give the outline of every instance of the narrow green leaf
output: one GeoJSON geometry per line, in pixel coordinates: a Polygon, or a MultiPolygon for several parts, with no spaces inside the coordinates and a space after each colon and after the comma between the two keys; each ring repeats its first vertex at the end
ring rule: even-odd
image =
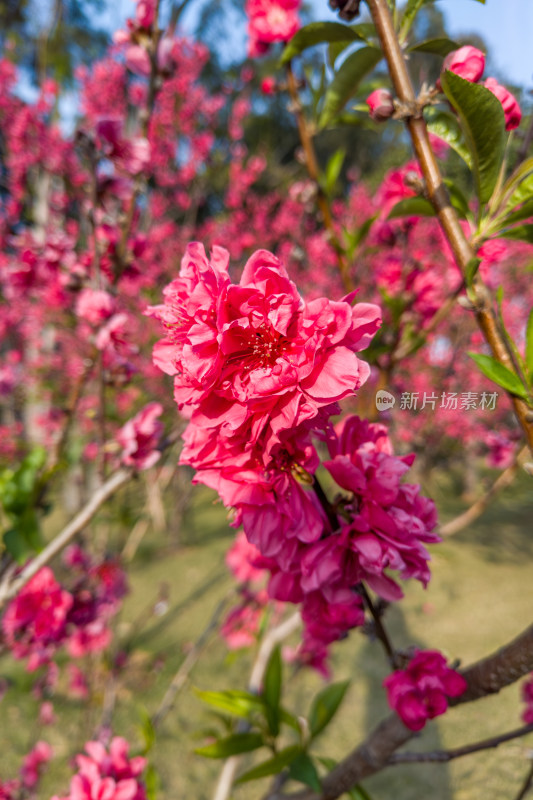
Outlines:
{"type": "Polygon", "coordinates": [[[245,691],[231,690],[217,692],[213,691],[203,691],[195,688],[194,693],[204,702],[213,707],[221,710],[240,718],[249,719],[252,713],[258,711],[264,712],[264,704],[261,698],[245,691]]]}
{"type": "Polygon", "coordinates": [[[302,753],[290,764],[290,777],[294,780],[298,781],[310,787],[315,791],[321,793],[321,782],[317,770],[313,761],[307,753],[302,753]]]}
{"type": "Polygon", "coordinates": [[[327,126],[343,108],[347,102],[356,92],[360,81],[378,64],[382,57],[382,52],[377,47],[365,46],[349,55],[339,68],[326,92],[318,127],[323,128],[327,126]]]}
{"type": "Polygon", "coordinates": [[[512,372],[491,356],[469,352],[468,354],[475,362],[484,375],[510,393],[521,397],[527,400],[527,393],[519,378],[512,372]]]}
{"type": "Polygon", "coordinates": [[[391,210],[388,216],[388,219],[392,219],[400,217],[411,216],[435,216],[435,211],[429,200],[419,196],[414,196],[399,201],[391,210]]]}
{"type": "Polygon", "coordinates": [[[348,794],[351,800],[372,800],[372,799],[366,790],[362,786],[358,784],[348,791],[348,794]]]}
{"type": "Polygon", "coordinates": [[[504,230],[499,233],[498,238],[501,238],[513,240],[524,241],[529,243],[533,243],[533,224],[524,224],[504,230]]]}
{"type": "Polygon", "coordinates": [[[4,533],[3,538],[4,546],[13,559],[20,564],[24,564],[28,557],[33,554],[32,548],[29,546],[24,537],[17,529],[11,528],[4,533]]]}
{"type": "Polygon", "coordinates": [[[309,716],[309,720],[310,730],[312,738],[316,737],[330,722],[333,718],[341,704],[349,685],[349,681],[344,681],[329,685],[316,696],[312,703],[309,716]]]}
{"type": "Polygon", "coordinates": [[[257,733],[237,733],[225,738],[217,741],[209,745],[195,749],[194,752],[205,757],[217,759],[220,758],[227,758],[231,756],[254,751],[264,745],[263,737],[257,733]]]}
{"type": "Polygon", "coordinates": [[[408,48],[408,52],[418,52],[434,54],[444,57],[453,51],[459,48],[459,44],[445,37],[439,37],[418,43],[408,48]]]}
{"type": "Polygon", "coordinates": [[[266,669],[262,696],[264,700],[266,715],[269,729],[273,736],[279,735],[280,709],[280,705],[282,681],[282,667],[280,646],[278,644],[274,649],[271,655],[266,669]]]}
{"type": "Polygon", "coordinates": [[[459,115],[466,142],[471,152],[473,163],[473,171],[477,194],[481,203],[487,203],[491,197],[498,179],[504,155],[506,142],[505,119],[501,102],[485,87],[466,80],[452,72],[446,70],[441,77],[441,84],[446,96],[459,115]]]}
{"type": "Polygon", "coordinates": [[[335,22],[312,22],[299,30],[287,44],[281,56],[280,62],[281,66],[285,64],[308,48],[323,43],[364,41],[364,37],[357,32],[353,27],[335,22]]]}
{"type": "Polygon", "coordinates": [[[525,202],[533,198],[533,157],[530,157],[520,164],[518,168],[513,172],[504,185],[502,191],[502,196],[508,198],[505,204],[506,210],[511,210],[525,202]]]}
{"type": "Polygon", "coordinates": [[[533,217],[533,197],[530,199],[525,201],[520,207],[515,209],[505,217],[503,224],[508,225],[533,217]]]}
{"type": "Polygon", "coordinates": [[[433,0],[408,0],[403,14],[399,36],[400,41],[404,42],[407,35],[419,11],[424,4],[433,0]]]}
{"type": "Polygon", "coordinates": [[[529,373],[530,381],[533,385],[533,308],[529,315],[526,329],[525,358],[526,366],[529,373]]]}
{"type": "Polygon", "coordinates": [[[353,43],[349,41],[342,41],[340,42],[334,42],[329,45],[328,50],[328,62],[332,70],[334,70],[336,59],[353,43]]]}
{"type": "Polygon", "coordinates": [[[146,794],[147,800],[156,800],[161,784],[160,778],[158,773],[151,763],[147,768],[144,777],[144,781],[146,788],[146,794]]]}
{"type": "Polygon", "coordinates": [[[466,286],[471,286],[473,280],[478,270],[481,260],[480,258],[474,257],[469,260],[466,266],[465,273],[466,286]]]}
{"type": "Polygon", "coordinates": [[[345,150],[339,148],[331,157],[326,165],[324,187],[326,194],[330,195],[334,190],[337,181],[341,172],[346,155],[345,150]]]}
{"type": "Polygon", "coordinates": [[[448,179],[444,179],[444,182],[448,190],[451,204],[462,218],[466,218],[471,214],[467,199],[461,191],[457,187],[454,182],[448,179]]]}
{"type": "Polygon", "coordinates": [[[468,149],[465,144],[461,128],[458,121],[455,116],[447,112],[428,109],[427,113],[428,117],[428,130],[435,135],[444,141],[460,156],[470,169],[472,169],[472,158],[468,149]]]}
{"type": "Polygon", "coordinates": [[[241,775],[235,783],[239,784],[276,774],[292,763],[302,751],[299,746],[294,745],[288,747],[281,751],[274,757],[260,764],[241,775]]]}

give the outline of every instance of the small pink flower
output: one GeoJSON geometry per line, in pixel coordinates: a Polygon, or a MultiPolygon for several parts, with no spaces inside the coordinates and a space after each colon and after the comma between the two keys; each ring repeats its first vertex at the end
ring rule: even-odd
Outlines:
{"type": "Polygon", "coordinates": [[[445,58],[442,67],[442,71],[448,70],[471,82],[477,83],[480,79],[483,73],[485,66],[485,55],[478,49],[472,46],[466,45],[448,54],[445,58]]]}
{"type": "Polygon", "coordinates": [[[383,684],[386,689],[389,705],[400,717],[405,725],[413,731],[421,730],[428,720],[445,713],[448,706],[447,699],[457,697],[466,691],[467,683],[460,674],[446,665],[446,660],[439,651],[418,651],[404,670],[397,670],[385,679],[383,684]]]}
{"type": "Polygon", "coordinates": [[[275,94],[277,87],[276,79],[272,76],[267,76],[262,80],[261,85],[261,90],[263,94],[267,95],[271,95],[275,94]]]}
{"type": "Polygon", "coordinates": [[[115,300],[107,291],[85,288],[79,293],[76,304],[76,313],[78,317],[85,320],[94,325],[98,325],[110,317],[115,312],[115,300]]]}
{"type": "Polygon", "coordinates": [[[147,30],[151,28],[155,20],[155,0],[138,0],[136,11],[136,20],[139,26],[147,30]]]}
{"type": "Polygon", "coordinates": [[[390,118],[394,112],[394,107],[392,94],[387,90],[382,88],[378,88],[367,97],[366,102],[369,107],[369,116],[375,121],[379,122],[384,121],[390,118]]]}
{"type": "Polygon", "coordinates": [[[136,467],[136,469],[147,469],[153,466],[160,458],[160,452],[156,449],[163,432],[163,424],[157,419],[163,412],[163,406],[159,403],[153,402],[144,407],[133,419],[129,420],[117,434],[117,440],[123,448],[122,460],[124,464],[136,467]]]}
{"type": "Polygon", "coordinates": [[[49,744],[43,741],[39,741],[28,755],[24,759],[20,773],[23,786],[28,789],[33,789],[38,784],[43,766],[52,758],[52,749],[49,744]]]}
{"type": "Polygon", "coordinates": [[[505,117],[505,128],[509,131],[518,127],[520,123],[522,115],[521,109],[517,100],[508,90],[494,79],[489,77],[484,83],[485,88],[489,89],[497,98],[501,102],[505,117]]]}

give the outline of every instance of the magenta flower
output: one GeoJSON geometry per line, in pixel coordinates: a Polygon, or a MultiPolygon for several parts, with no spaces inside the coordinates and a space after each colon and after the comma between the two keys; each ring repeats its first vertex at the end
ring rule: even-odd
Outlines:
{"type": "Polygon", "coordinates": [[[445,58],[442,67],[442,71],[448,70],[471,82],[477,83],[482,76],[485,66],[485,56],[482,51],[472,46],[466,45],[448,54],[445,58]]]}
{"type": "Polygon", "coordinates": [[[501,102],[505,117],[505,128],[509,131],[518,127],[520,123],[522,115],[521,109],[519,104],[515,97],[503,86],[494,79],[489,77],[485,80],[484,84],[485,88],[489,89],[497,98],[501,102]]]}
{"type": "Polygon", "coordinates": [[[76,304],[76,313],[78,317],[85,320],[94,325],[98,325],[113,315],[115,308],[115,300],[109,293],[103,290],[98,290],[87,288],[82,290],[78,296],[76,304]]]}
{"type": "Polygon", "coordinates": [[[160,452],[157,448],[163,431],[163,424],[157,419],[163,412],[163,408],[160,403],[153,402],[148,404],[132,419],[123,426],[117,434],[116,439],[123,449],[122,458],[123,463],[141,470],[150,468],[157,462],[160,456],[160,452]]]}
{"type": "Polygon", "coordinates": [[[87,742],[85,748],[87,755],[81,754],[76,757],[78,772],[71,780],[69,796],[62,798],[55,797],[51,800],[146,800],[145,785],[138,779],[146,765],[146,759],[142,757],[129,758],[129,744],[121,737],[114,737],[109,746],[109,751],[98,741],[87,742]]]}
{"type": "Polygon", "coordinates": [[[412,730],[417,731],[422,729],[427,721],[446,712],[449,698],[459,697],[468,688],[465,679],[457,672],[447,666],[444,656],[438,651],[417,651],[405,670],[397,670],[385,679],[383,684],[386,689],[389,705],[400,717],[405,725],[412,730]]]}
{"type": "Polygon", "coordinates": [[[249,57],[257,57],[265,54],[274,42],[286,42],[300,29],[300,22],[297,11],[301,0],[247,0],[245,8],[248,18],[248,33],[250,38],[248,52],[249,57]]]}
{"type": "Polygon", "coordinates": [[[394,107],[392,94],[387,90],[382,88],[378,88],[367,97],[366,102],[369,107],[369,116],[375,121],[379,122],[384,121],[390,118],[394,112],[394,107]]]}
{"type": "Polygon", "coordinates": [[[18,595],[10,602],[2,621],[2,626],[6,642],[17,659],[29,657],[28,670],[33,671],[49,659],[56,646],[62,642],[65,636],[65,627],[68,613],[73,603],[73,597],[57,583],[50,567],[43,567],[22,589],[18,595]]]}

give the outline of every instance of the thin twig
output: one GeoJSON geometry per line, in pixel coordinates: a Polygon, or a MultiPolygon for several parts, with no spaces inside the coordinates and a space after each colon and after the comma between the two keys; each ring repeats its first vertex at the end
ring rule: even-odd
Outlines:
{"type": "Polygon", "coordinates": [[[13,581],[3,580],[0,586],[0,609],[6,601],[14,597],[20,590],[39,570],[53,559],[88,523],[107,500],[120,488],[132,479],[135,471],[131,468],[121,468],[110,477],[93,495],[87,504],[55,538],[31,561],[27,564],[13,581]]]}
{"type": "MultiPolygon", "coordinates": [[[[283,622],[269,631],[263,639],[256,659],[253,666],[248,688],[250,692],[259,693],[270,656],[277,644],[284,640],[300,626],[301,620],[299,612],[297,612],[283,622]]],[[[226,761],[221,771],[215,792],[213,800],[228,800],[231,792],[241,757],[233,756],[226,761]]]]}
{"type": "Polygon", "coordinates": [[[527,795],[533,784],[533,763],[532,763],[524,781],[515,800],[522,800],[527,795]]]}
{"type": "Polygon", "coordinates": [[[427,762],[436,762],[445,763],[457,758],[484,750],[497,748],[501,744],[526,735],[533,732],[533,723],[498,736],[491,737],[469,745],[453,749],[418,753],[414,752],[405,752],[393,754],[389,759],[388,764],[393,764],[427,762]]]}
{"type": "Polygon", "coordinates": [[[312,137],[309,126],[303,111],[296,80],[290,61],[287,67],[287,86],[291,100],[291,109],[295,115],[301,144],[304,155],[306,170],[315,187],[318,206],[322,215],[324,225],[329,235],[329,241],[336,253],[340,275],[345,289],[349,292],[354,289],[345,253],[339,241],[334,226],[329,201],[320,183],[320,172],[312,137]]]}
{"type": "MultiPolygon", "coordinates": [[[[434,207],[440,223],[458,265],[464,275],[475,254],[465,235],[456,212],[452,205],[430,142],[426,122],[420,113],[406,119],[406,123],[425,182],[428,198],[434,207]]],[[[417,101],[403,52],[398,40],[386,0],[367,0],[372,19],[387,63],[392,83],[399,100],[404,103],[411,104],[417,101]]],[[[513,372],[513,367],[506,343],[500,334],[488,290],[477,277],[476,283],[470,288],[476,320],[496,360],[513,372]]],[[[530,411],[526,401],[509,393],[510,400],[530,447],[533,452],[533,424],[530,420],[530,411]]]]}
{"type": "Polygon", "coordinates": [[[192,670],[218,626],[223,613],[230,599],[236,591],[233,587],[219,602],[215,608],[211,617],[207,625],[193,645],[180,667],[174,676],[169,686],[157,711],[152,719],[152,723],[155,729],[160,724],[163,719],[173,708],[176,697],[185,684],[192,670]]]}
{"type": "Polygon", "coordinates": [[[452,535],[462,530],[480,516],[499,492],[511,485],[519,470],[521,465],[526,459],[529,453],[529,448],[525,445],[516,456],[512,464],[503,471],[494,482],[482,497],[475,501],[467,510],[439,528],[439,534],[444,537],[452,535]]]}
{"type": "Polygon", "coordinates": [[[382,621],[381,616],[375,607],[365,585],[361,583],[358,588],[370,612],[373,619],[377,638],[381,641],[390,663],[393,669],[397,669],[399,666],[397,656],[390,639],[384,626],[382,621]]]}

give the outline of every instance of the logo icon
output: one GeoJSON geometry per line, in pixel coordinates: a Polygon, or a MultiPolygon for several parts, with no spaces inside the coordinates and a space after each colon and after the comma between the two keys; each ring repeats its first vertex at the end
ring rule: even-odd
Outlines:
{"type": "Polygon", "coordinates": [[[394,395],[384,390],[377,391],[375,400],[377,411],[385,411],[394,407],[396,400],[394,395]]]}

